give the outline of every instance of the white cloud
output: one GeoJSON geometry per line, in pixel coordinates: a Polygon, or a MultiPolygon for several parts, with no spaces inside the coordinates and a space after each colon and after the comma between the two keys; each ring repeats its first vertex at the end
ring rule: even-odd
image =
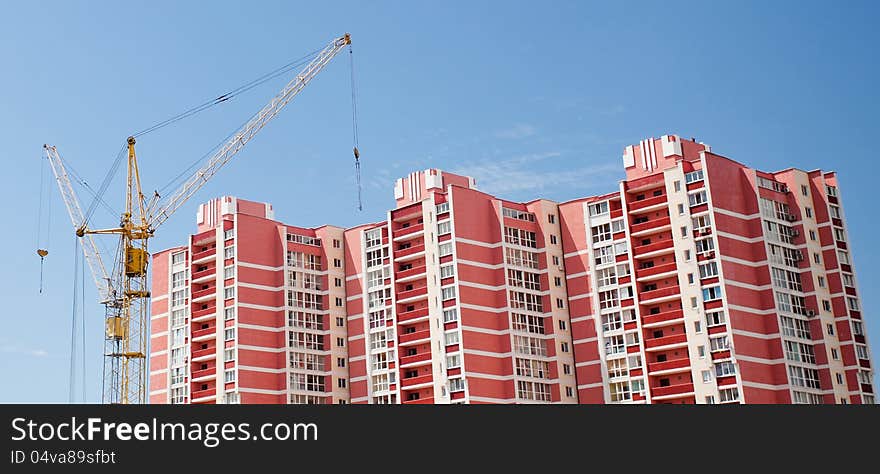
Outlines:
{"type": "Polygon", "coordinates": [[[495,137],[502,139],[520,139],[529,137],[535,135],[537,131],[534,126],[527,124],[515,124],[513,127],[495,132],[495,137]]]}
{"type": "Polygon", "coordinates": [[[34,350],[30,349],[23,349],[17,346],[13,345],[6,344],[0,347],[0,352],[4,353],[22,355],[36,357],[46,357],[50,354],[46,350],[42,349],[38,349],[34,350]]]}
{"type": "MultiPolygon", "coordinates": [[[[561,152],[548,152],[537,154],[519,156],[504,160],[485,160],[463,165],[453,169],[453,173],[476,177],[478,189],[488,193],[497,195],[527,191],[533,192],[569,188],[587,189],[599,186],[612,189],[619,179],[619,166],[614,163],[570,169],[561,169],[554,167],[552,171],[543,171],[533,166],[538,161],[562,156],[561,152]]],[[[529,198],[547,197],[535,195],[529,198]]]]}

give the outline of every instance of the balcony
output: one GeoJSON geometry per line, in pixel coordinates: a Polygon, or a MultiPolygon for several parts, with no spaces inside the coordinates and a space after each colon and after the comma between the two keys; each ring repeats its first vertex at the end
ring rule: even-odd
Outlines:
{"type": "Polygon", "coordinates": [[[212,326],[212,327],[192,331],[192,341],[196,342],[194,341],[205,339],[216,336],[216,327],[212,326]]]}
{"type": "Polygon", "coordinates": [[[192,373],[192,382],[196,382],[203,379],[209,378],[216,375],[216,367],[209,367],[211,368],[194,371],[192,373]]]}
{"type": "Polygon", "coordinates": [[[204,398],[212,397],[216,396],[216,388],[209,388],[209,389],[194,391],[191,394],[191,401],[195,401],[204,398]]]}
{"type": "Polygon", "coordinates": [[[401,282],[414,277],[423,276],[426,271],[426,266],[422,265],[405,270],[396,272],[396,281],[401,282]]]}
{"type": "Polygon", "coordinates": [[[663,387],[655,387],[651,388],[652,398],[657,398],[661,397],[668,398],[676,398],[682,396],[688,396],[692,395],[694,390],[693,383],[687,383],[685,384],[672,385],[663,387]]]}
{"type": "Polygon", "coordinates": [[[205,270],[192,273],[192,282],[194,283],[205,280],[209,279],[216,276],[216,268],[212,267],[205,270]]]}
{"type": "Polygon", "coordinates": [[[401,312],[397,314],[397,319],[398,323],[401,323],[427,317],[429,313],[429,309],[426,307],[420,308],[410,311],[401,312]]]}
{"type": "Polygon", "coordinates": [[[404,389],[411,388],[416,386],[428,384],[432,383],[433,379],[430,373],[426,375],[408,378],[401,379],[401,388],[404,389]]]}
{"type": "Polygon", "coordinates": [[[435,398],[431,397],[430,398],[426,398],[413,400],[405,400],[401,403],[406,404],[432,404],[434,403],[434,399],[435,398]]]}
{"type": "Polygon", "coordinates": [[[394,257],[395,261],[401,261],[416,258],[414,257],[420,253],[424,252],[426,246],[422,245],[418,245],[403,249],[394,251],[394,257]]]}
{"type": "Polygon", "coordinates": [[[192,361],[194,362],[198,360],[202,360],[208,358],[212,358],[216,356],[215,348],[208,348],[204,349],[196,350],[192,352],[192,361]]]}
{"type": "Polygon", "coordinates": [[[216,248],[210,248],[210,249],[193,254],[192,259],[192,264],[195,264],[205,260],[207,260],[216,255],[216,248]]]}
{"type": "Polygon", "coordinates": [[[430,338],[430,329],[425,329],[427,330],[423,330],[410,333],[406,333],[400,334],[399,339],[399,345],[401,346],[412,345],[413,342],[425,340],[430,338]]]}
{"type": "Polygon", "coordinates": [[[410,290],[404,291],[397,293],[397,302],[402,303],[414,301],[427,298],[427,286],[424,286],[410,290]]]}
{"type": "Polygon", "coordinates": [[[408,365],[412,365],[426,362],[429,363],[431,362],[431,352],[425,352],[419,354],[408,356],[404,356],[400,358],[400,366],[403,367],[408,365]]]}
{"type": "Polygon", "coordinates": [[[676,264],[674,263],[669,263],[646,268],[640,268],[636,270],[637,280],[642,281],[648,279],[648,277],[659,275],[665,273],[671,272],[675,272],[677,268],[676,264]]]}
{"type": "Polygon", "coordinates": [[[656,196],[645,199],[632,201],[628,202],[627,204],[630,214],[636,213],[636,211],[643,210],[647,208],[661,204],[665,204],[667,201],[667,197],[664,193],[664,195],[656,196]]]}
{"type": "Polygon", "coordinates": [[[690,362],[687,358],[658,362],[648,363],[648,369],[649,375],[653,375],[659,372],[665,372],[670,373],[676,371],[676,369],[684,369],[689,370],[690,362]]]}
{"type": "Polygon", "coordinates": [[[208,300],[214,298],[216,295],[216,286],[212,286],[207,289],[196,291],[192,293],[192,302],[196,302],[208,300]]]}
{"type": "Polygon", "coordinates": [[[643,316],[642,321],[643,327],[658,326],[675,322],[683,318],[683,310],[679,309],[677,310],[672,310],[654,314],[650,314],[643,316]]]}
{"type": "Polygon", "coordinates": [[[686,334],[679,334],[659,338],[645,339],[644,344],[647,349],[654,349],[667,346],[684,345],[687,343],[687,338],[686,334]]]}
{"type": "Polygon", "coordinates": [[[680,291],[679,287],[677,286],[672,286],[643,292],[639,294],[639,299],[642,304],[647,304],[656,300],[667,300],[679,295],[680,291]]]}
{"type": "Polygon", "coordinates": [[[215,315],[216,311],[216,307],[208,307],[210,308],[196,310],[191,312],[191,316],[193,320],[195,320],[204,316],[215,315]]]}
{"type": "Polygon", "coordinates": [[[394,231],[394,241],[398,241],[407,240],[406,236],[411,238],[416,236],[424,230],[424,224],[419,224],[403,228],[400,228],[394,231]]]}
{"type": "Polygon", "coordinates": [[[635,236],[653,231],[658,231],[666,229],[670,224],[670,217],[664,217],[662,218],[631,225],[630,230],[631,235],[635,236]]]}
{"type": "Polygon", "coordinates": [[[673,239],[667,239],[646,245],[637,246],[633,248],[633,252],[636,257],[640,257],[655,253],[659,255],[663,251],[673,252],[673,239]]]}

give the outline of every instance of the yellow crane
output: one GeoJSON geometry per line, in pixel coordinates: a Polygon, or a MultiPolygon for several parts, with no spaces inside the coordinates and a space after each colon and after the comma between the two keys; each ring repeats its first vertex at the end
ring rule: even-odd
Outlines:
{"type": "MultiPolygon", "coordinates": [[[[265,106],[246,123],[173,193],[163,201],[156,192],[148,203],[142,191],[135,145],[137,140],[132,136],[127,139],[127,171],[125,205],[118,226],[104,229],[91,229],[81,207],[62,159],[54,146],[43,146],[83,252],[96,284],[101,302],[105,307],[105,339],[103,385],[103,403],[145,403],[147,391],[147,343],[149,318],[148,305],[150,294],[148,283],[148,244],[158,227],[163,223],[205,184],[249,142],[254,136],[303,90],[308,83],[340,52],[351,44],[350,34],[346,34],[331,41],[265,106]],[[93,237],[98,234],[119,235],[118,251],[112,272],[108,272],[93,237]]],[[[355,146],[355,159],[360,157],[355,146]]],[[[222,95],[218,100],[226,100],[222,95]]]]}

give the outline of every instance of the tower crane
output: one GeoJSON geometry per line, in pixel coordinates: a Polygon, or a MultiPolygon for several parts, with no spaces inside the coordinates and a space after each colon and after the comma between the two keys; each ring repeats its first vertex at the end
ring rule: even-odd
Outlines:
{"type": "Polygon", "coordinates": [[[148,203],[142,191],[137,157],[135,151],[136,139],[132,136],[127,139],[127,173],[124,211],[116,228],[92,229],[83,212],[62,159],[55,146],[43,146],[87,263],[97,286],[100,302],[105,306],[105,330],[103,402],[125,404],[146,403],[147,365],[148,300],[150,296],[148,284],[148,244],[157,229],[203,186],[320,73],[335,56],[351,44],[350,34],[346,33],[332,41],[244,125],[174,192],[162,200],[157,192],[148,203]],[[116,235],[120,239],[115,262],[109,274],[93,237],[102,234],[116,235]]]}

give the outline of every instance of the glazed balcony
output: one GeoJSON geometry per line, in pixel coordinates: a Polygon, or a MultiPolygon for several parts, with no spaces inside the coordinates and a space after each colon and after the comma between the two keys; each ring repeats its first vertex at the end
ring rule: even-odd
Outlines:
{"type": "Polygon", "coordinates": [[[431,397],[429,398],[425,398],[414,400],[406,400],[401,403],[405,404],[432,404],[434,403],[434,399],[435,398],[431,397]]]}
{"type": "Polygon", "coordinates": [[[641,210],[662,204],[665,204],[667,201],[667,197],[664,193],[664,195],[656,196],[640,200],[631,201],[627,203],[628,209],[630,214],[636,213],[641,210]]]}
{"type": "Polygon", "coordinates": [[[670,224],[670,217],[664,217],[657,219],[651,220],[637,224],[631,225],[630,230],[631,235],[634,236],[641,234],[646,234],[655,231],[665,230],[670,224]]]}
{"type": "Polygon", "coordinates": [[[646,338],[644,342],[646,349],[655,349],[668,346],[685,345],[687,342],[687,338],[686,334],[678,334],[657,338],[646,338]]]}
{"type": "Polygon", "coordinates": [[[424,330],[418,331],[410,333],[403,333],[399,335],[399,345],[404,346],[411,345],[417,342],[426,340],[430,338],[430,332],[429,328],[424,330]]]}

